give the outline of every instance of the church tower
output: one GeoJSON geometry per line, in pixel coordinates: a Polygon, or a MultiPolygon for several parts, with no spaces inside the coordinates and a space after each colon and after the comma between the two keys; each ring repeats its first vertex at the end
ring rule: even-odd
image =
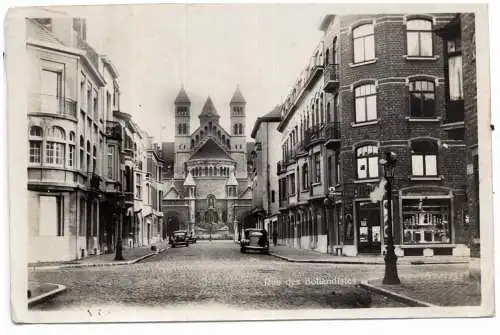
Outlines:
{"type": "Polygon", "coordinates": [[[186,177],[184,164],[189,159],[190,151],[190,112],[191,102],[184,89],[185,88],[181,88],[174,102],[175,108],[175,142],[175,156],[174,179],[183,179],[186,177]]]}
{"type": "Polygon", "coordinates": [[[235,174],[236,179],[247,178],[246,149],[246,139],[245,135],[246,121],[246,102],[238,86],[230,101],[230,122],[231,128],[230,130],[232,138],[231,143],[232,157],[237,163],[235,174]]]}

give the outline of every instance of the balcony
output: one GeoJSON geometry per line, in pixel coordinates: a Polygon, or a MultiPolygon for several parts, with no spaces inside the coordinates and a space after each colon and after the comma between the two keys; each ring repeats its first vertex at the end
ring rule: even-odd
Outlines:
{"type": "Polygon", "coordinates": [[[324,69],[324,91],[330,93],[334,93],[337,89],[338,91],[339,83],[339,65],[337,64],[328,64],[324,69]]]}
{"type": "Polygon", "coordinates": [[[285,161],[278,161],[277,164],[277,174],[285,173],[286,171],[286,166],[285,161]]]}
{"type": "Polygon", "coordinates": [[[134,203],[135,196],[134,192],[124,192],[123,194],[125,206],[129,205],[133,205],[134,203]]]}
{"type": "Polygon", "coordinates": [[[301,141],[295,145],[292,158],[295,160],[300,157],[307,155],[307,151],[305,150],[304,143],[301,141]]]}
{"type": "Polygon", "coordinates": [[[307,149],[311,146],[321,143],[325,140],[324,135],[324,129],[323,125],[315,125],[305,131],[304,141],[304,145],[305,149],[307,149]]]}
{"type": "Polygon", "coordinates": [[[122,139],[122,129],[120,123],[116,121],[106,121],[106,135],[109,139],[113,139],[119,141],[123,140],[122,139]]]}
{"type": "Polygon", "coordinates": [[[447,129],[453,129],[460,128],[464,127],[464,100],[457,100],[455,101],[448,101],[446,109],[446,118],[443,123],[443,127],[447,129]]]}
{"type": "Polygon", "coordinates": [[[333,149],[336,145],[340,144],[341,140],[340,122],[331,122],[326,125],[324,129],[325,145],[328,149],[333,149]]]}
{"type": "Polygon", "coordinates": [[[76,119],[77,115],[76,109],[76,102],[70,99],[57,96],[42,94],[33,94],[32,99],[33,105],[31,113],[35,113],[50,114],[76,119]]]}
{"type": "Polygon", "coordinates": [[[88,187],[90,191],[99,192],[101,189],[103,179],[100,176],[93,172],[89,172],[87,178],[88,187]]]}

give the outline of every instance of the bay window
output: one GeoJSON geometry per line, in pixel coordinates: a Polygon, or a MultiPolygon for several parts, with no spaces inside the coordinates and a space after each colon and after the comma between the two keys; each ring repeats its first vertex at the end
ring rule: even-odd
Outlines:
{"type": "Polygon", "coordinates": [[[29,138],[29,162],[32,163],[36,163],[40,164],[42,160],[42,141],[43,131],[41,127],[36,126],[32,126],[30,129],[29,138]]]}
{"type": "Polygon", "coordinates": [[[46,143],[45,152],[45,162],[48,164],[63,166],[65,158],[65,133],[63,129],[59,127],[54,126],[49,133],[48,139],[46,143]]]}

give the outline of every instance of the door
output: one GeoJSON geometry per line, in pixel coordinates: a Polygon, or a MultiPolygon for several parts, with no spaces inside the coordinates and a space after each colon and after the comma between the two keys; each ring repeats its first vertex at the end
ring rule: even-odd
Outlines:
{"type": "Polygon", "coordinates": [[[381,236],[380,213],[380,209],[378,203],[374,204],[370,202],[362,202],[357,204],[357,219],[358,241],[358,253],[373,253],[380,254],[381,250],[381,236]]]}

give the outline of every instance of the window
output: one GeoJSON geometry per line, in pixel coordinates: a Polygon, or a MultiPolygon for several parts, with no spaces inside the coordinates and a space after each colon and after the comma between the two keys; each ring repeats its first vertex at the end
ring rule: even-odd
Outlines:
{"type": "Polygon", "coordinates": [[[80,108],[83,110],[87,109],[86,108],[86,91],[87,93],[86,86],[86,79],[84,74],[82,72],[82,78],[80,84],[80,108]]]}
{"type": "Polygon", "coordinates": [[[375,57],[374,31],[374,24],[365,24],[360,26],[359,26],[353,30],[353,37],[354,59],[354,63],[358,63],[373,60],[375,57]]]}
{"type": "Polygon", "coordinates": [[[377,119],[376,93],[376,89],[374,84],[367,84],[355,88],[355,121],[356,123],[369,121],[377,119]]]}
{"type": "Polygon", "coordinates": [[[85,151],[84,142],[83,136],[80,136],[80,155],[79,160],[80,168],[83,172],[85,169],[85,162],[84,160],[85,156],[84,149],[85,151]]]}
{"type": "Polygon", "coordinates": [[[114,147],[110,145],[108,145],[107,158],[107,164],[108,174],[107,174],[109,179],[114,179],[113,167],[114,167],[113,159],[114,153],[114,147]]]}
{"type": "Polygon", "coordinates": [[[97,157],[97,152],[95,144],[93,147],[92,156],[93,166],[92,164],[93,168],[93,172],[97,172],[99,171],[96,171],[97,163],[96,159],[97,157]]]}
{"type": "Polygon", "coordinates": [[[49,133],[49,139],[46,143],[46,163],[56,165],[63,166],[65,158],[65,141],[66,139],[64,130],[60,127],[54,126],[49,133]]]}
{"type": "Polygon", "coordinates": [[[292,174],[290,175],[289,176],[290,193],[292,196],[295,195],[295,191],[296,187],[295,182],[295,174],[292,174]]]}
{"type": "Polygon", "coordinates": [[[456,39],[447,41],[448,68],[449,99],[452,101],[463,100],[463,85],[462,62],[461,44],[460,37],[456,39]]]}
{"type": "Polygon", "coordinates": [[[89,141],[87,141],[87,159],[86,163],[87,169],[87,171],[91,171],[92,170],[91,159],[91,146],[89,141]]]}
{"type": "Polygon", "coordinates": [[[448,199],[416,200],[405,199],[402,203],[403,233],[403,244],[425,244],[436,243],[440,244],[451,243],[450,216],[450,203],[448,199]]]}
{"type": "Polygon", "coordinates": [[[275,190],[272,190],[271,193],[271,202],[274,203],[275,203],[275,190]]]}
{"type": "Polygon", "coordinates": [[[378,147],[373,145],[369,145],[367,146],[362,146],[356,150],[357,174],[357,179],[363,179],[378,178],[379,173],[378,162],[378,147]]]}
{"type": "Polygon", "coordinates": [[[303,190],[305,190],[309,189],[310,185],[309,184],[309,174],[308,167],[307,163],[304,163],[302,169],[302,184],[303,190]]]}
{"type": "Polygon", "coordinates": [[[87,116],[90,117],[91,117],[92,113],[93,102],[92,95],[92,86],[90,82],[88,82],[87,85],[87,105],[86,103],[87,109],[87,116]]]}
{"type": "Polygon", "coordinates": [[[112,117],[111,108],[112,104],[112,100],[111,95],[108,91],[106,94],[106,117],[107,119],[111,119],[112,117]]]}
{"type": "Polygon", "coordinates": [[[427,20],[416,19],[412,20],[407,20],[407,48],[408,56],[423,57],[430,57],[433,55],[432,34],[432,22],[427,20]]]}
{"type": "Polygon", "coordinates": [[[80,201],[79,226],[79,236],[85,236],[86,234],[86,217],[87,211],[86,200],[82,198],[80,201]]]}
{"type": "Polygon", "coordinates": [[[136,198],[138,199],[142,199],[141,181],[141,176],[140,174],[136,174],[136,198]]]}
{"type": "Polygon", "coordinates": [[[314,182],[317,183],[321,183],[321,158],[320,153],[316,153],[314,156],[314,171],[315,173],[314,178],[314,182]]]}
{"type": "Polygon", "coordinates": [[[413,117],[433,117],[435,114],[435,87],[433,82],[429,81],[414,81],[409,83],[410,99],[410,115],[413,117]]]}
{"type": "Polygon", "coordinates": [[[96,123],[99,116],[98,101],[98,94],[97,90],[94,90],[93,95],[93,105],[94,119],[96,123]]]}
{"type": "Polygon", "coordinates": [[[341,170],[340,154],[339,152],[335,152],[335,183],[336,185],[340,184],[341,170]]]}
{"type": "Polygon", "coordinates": [[[44,69],[41,75],[41,102],[42,104],[41,108],[42,112],[48,113],[52,113],[56,114],[61,112],[61,108],[62,84],[62,73],[60,72],[52,71],[44,69]]]}
{"type": "Polygon", "coordinates": [[[412,176],[437,176],[437,146],[435,142],[429,141],[420,141],[416,142],[413,142],[411,146],[412,152],[412,176]]]}
{"type": "Polygon", "coordinates": [[[68,167],[74,167],[75,163],[75,134],[74,132],[70,132],[69,138],[68,151],[68,167]]]}
{"type": "Polygon", "coordinates": [[[187,124],[182,124],[182,132],[183,134],[187,134],[187,124]]]}
{"type": "Polygon", "coordinates": [[[43,131],[41,127],[36,126],[32,126],[30,129],[29,138],[29,162],[32,163],[41,163],[42,147],[42,139],[43,131]]]}

